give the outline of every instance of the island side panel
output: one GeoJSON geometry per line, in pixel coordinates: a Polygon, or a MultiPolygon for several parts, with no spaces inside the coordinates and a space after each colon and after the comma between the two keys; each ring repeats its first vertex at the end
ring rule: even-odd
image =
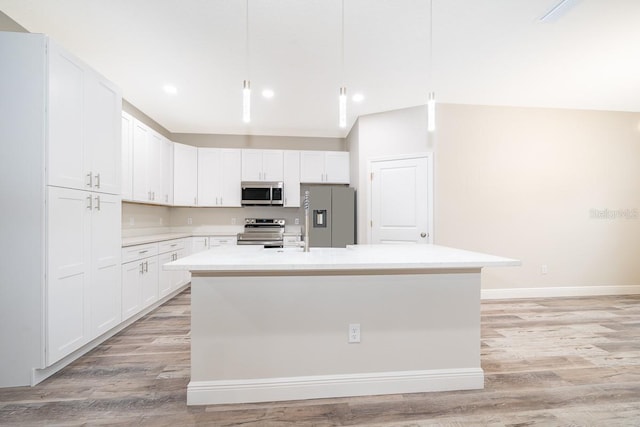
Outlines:
{"type": "Polygon", "coordinates": [[[194,276],[192,283],[192,334],[190,404],[272,400],[395,392],[425,391],[482,387],[483,378],[480,363],[480,269],[462,272],[431,274],[316,276],[206,277],[194,276]],[[308,386],[305,393],[298,392],[244,395],[233,384],[246,388],[265,380],[274,380],[271,385],[289,383],[295,379],[338,378],[343,382],[362,374],[398,373],[423,375],[426,371],[445,377],[447,373],[474,372],[474,380],[470,382],[442,381],[434,387],[407,383],[407,388],[363,387],[357,389],[326,386],[315,394],[308,386]],[[215,401],[194,398],[196,387],[206,391],[207,384],[218,388],[215,401]],[[348,344],[348,326],[351,322],[361,325],[361,343],[348,344]],[[229,395],[220,394],[220,385],[229,395]]]}

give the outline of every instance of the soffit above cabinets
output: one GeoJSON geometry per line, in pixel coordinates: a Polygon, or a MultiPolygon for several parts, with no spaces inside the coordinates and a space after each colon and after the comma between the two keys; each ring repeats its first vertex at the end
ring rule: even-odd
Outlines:
{"type": "Polygon", "coordinates": [[[30,31],[46,33],[123,88],[123,97],[173,133],[213,133],[345,137],[357,116],[425,104],[429,90],[435,91],[438,102],[472,104],[551,107],[640,112],[640,56],[633,54],[640,43],[640,3],[636,0],[575,0],[552,19],[542,22],[538,20],[560,0],[433,0],[433,25],[432,78],[429,74],[429,0],[344,0],[344,68],[341,61],[341,0],[249,0],[249,56],[246,52],[245,1],[236,0],[137,0],[88,1],[84,0],[0,0],[0,9],[30,31]],[[338,90],[344,84],[350,96],[362,92],[364,100],[357,104],[349,98],[346,130],[338,128],[338,90]],[[251,124],[242,124],[242,82],[251,79],[252,95],[251,124]],[[259,93],[266,88],[274,90],[274,96],[268,100],[259,93]],[[166,94],[164,85],[175,86],[177,94],[166,94]]]}

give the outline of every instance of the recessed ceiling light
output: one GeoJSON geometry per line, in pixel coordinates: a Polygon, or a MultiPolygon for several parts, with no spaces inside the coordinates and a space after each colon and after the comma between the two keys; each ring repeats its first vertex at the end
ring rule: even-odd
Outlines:
{"type": "Polygon", "coordinates": [[[274,91],[270,89],[264,89],[262,92],[262,96],[265,98],[272,98],[274,95],[274,91]]]}
{"type": "Polygon", "coordinates": [[[165,92],[165,93],[173,95],[177,94],[177,88],[174,86],[170,85],[166,85],[162,88],[165,92]]]}
{"type": "Polygon", "coordinates": [[[364,99],[364,95],[361,93],[357,93],[353,95],[352,100],[355,102],[362,102],[364,99]]]}

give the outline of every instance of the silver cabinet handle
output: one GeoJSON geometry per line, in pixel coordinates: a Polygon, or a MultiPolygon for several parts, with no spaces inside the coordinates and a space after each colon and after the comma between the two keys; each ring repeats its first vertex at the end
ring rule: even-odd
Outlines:
{"type": "Polygon", "coordinates": [[[145,270],[143,271],[148,272],[148,261],[146,261],[144,262],[145,268],[145,270]]]}
{"type": "Polygon", "coordinates": [[[100,175],[99,173],[95,175],[96,184],[95,185],[96,188],[100,188],[100,175]]]}
{"type": "Polygon", "coordinates": [[[92,200],[92,196],[90,195],[88,196],[87,197],[87,209],[91,210],[93,209],[92,200]]]}
{"type": "Polygon", "coordinates": [[[223,203],[223,199],[224,198],[220,197],[220,204],[222,207],[223,203]]]}
{"type": "Polygon", "coordinates": [[[155,192],[152,192],[152,200],[155,201],[155,192]]]}
{"type": "Polygon", "coordinates": [[[90,187],[90,189],[93,185],[93,177],[92,172],[89,172],[86,176],[88,179],[88,183],[87,181],[86,186],[90,187]]]}
{"type": "Polygon", "coordinates": [[[149,251],[147,250],[143,250],[138,252],[140,253],[138,254],[143,254],[149,251]]]}
{"type": "Polygon", "coordinates": [[[96,196],[95,198],[96,202],[96,206],[95,209],[99,211],[101,210],[101,205],[100,196],[96,196]]]}
{"type": "Polygon", "coordinates": [[[216,197],[215,202],[216,207],[218,204],[218,197],[216,197]]]}
{"type": "Polygon", "coordinates": [[[140,274],[144,274],[144,264],[142,261],[140,264],[140,274]]]}
{"type": "Polygon", "coordinates": [[[194,197],[194,205],[197,205],[197,198],[194,197]]]}
{"type": "Polygon", "coordinates": [[[148,200],[152,200],[151,197],[151,191],[148,191],[148,200]]]}

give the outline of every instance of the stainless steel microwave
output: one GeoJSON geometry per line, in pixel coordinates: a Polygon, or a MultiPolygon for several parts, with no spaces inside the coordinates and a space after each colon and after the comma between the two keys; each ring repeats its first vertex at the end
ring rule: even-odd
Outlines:
{"type": "Polygon", "coordinates": [[[284,198],[283,191],[283,182],[241,182],[241,204],[244,206],[282,206],[284,198]]]}

